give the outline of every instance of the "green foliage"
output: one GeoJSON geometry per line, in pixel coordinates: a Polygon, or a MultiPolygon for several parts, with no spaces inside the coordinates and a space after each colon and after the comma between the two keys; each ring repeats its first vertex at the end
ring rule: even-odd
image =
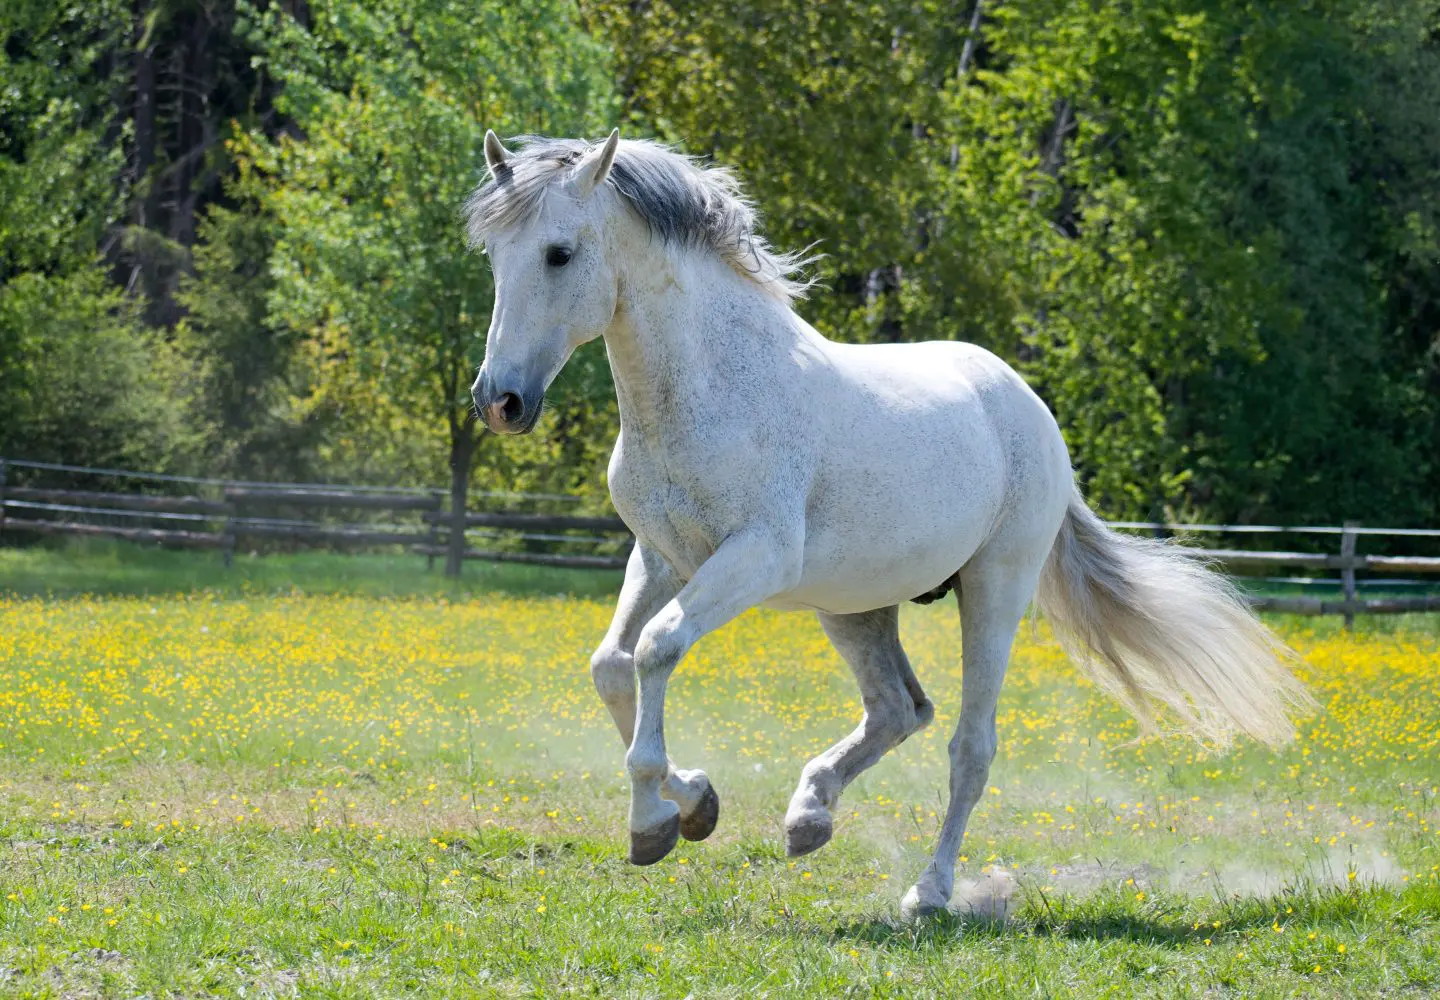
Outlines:
{"type": "MultiPolygon", "coordinates": [[[[370,414],[369,423],[389,431],[389,475],[434,480],[446,461],[467,460],[474,432],[469,385],[481,356],[493,289],[484,260],[465,248],[458,210],[482,176],[484,129],[562,133],[595,132],[613,115],[603,50],[580,30],[564,3],[479,5],[447,0],[368,3],[335,0],[312,6],[313,22],[307,29],[276,8],[255,15],[255,34],[273,72],[286,84],[279,106],[304,140],[287,135],[272,143],[250,134],[238,146],[242,171],[279,227],[270,257],[269,323],[299,339],[310,354],[315,391],[370,414]],[[405,440],[435,442],[441,429],[449,434],[450,452],[404,453],[405,440]]],[[[541,439],[485,448],[484,460],[499,468],[514,455],[531,467],[550,442],[541,439]]]]}
{"type": "Polygon", "coordinates": [[[100,269],[91,266],[62,277],[28,273],[12,279],[0,290],[0,334],[9,334],[0,371],[0,455],[106,466],[152,469],[184,464],[198,444],[185,402],[185,373],[164,341],[141,323],[138,303],[110,285],[100,269]]]}
{"type": "Polygon", "coordinates": [[[825,333],[850,339],[968,338],[1017,361],[1057,412],[1091,496],[1107,513],[1253,519],[1422,521],[1436,516],[1440,368],[1435,353],[1437,134],[1428,126],[1440,80],[1434,2],[1252,4],[1175,0],[1145,5],[1028,0],[983,4],[979,33],[968,36],[973,4],[766,3],[587,3],[614,46],[631,115],[656,121],[663,135],[742,169],[783,245],[821,240],[829,291],[806,309],[825,333]]]}
{"type": "Polygon", "coordinates": [[[1108,514],[1292,521],[1434,522],[1440,509],[1440,131],[1440,0],[1154,1],[971,0],[714,2],[331,0],[302,4],[11,1],[0,19],[0,449],[74,459],[100,453],[250,477],[408,482],[468,481],[472,458],[487,486],[603,494],[602,470],[617,420],[601,346],[582,350],[558,383],[537,436],[480,442],[466,390],[481,353],[493,288],[483,258],[465,251],[458,209],[483,172],[482,132],[600,135],[619,119],[628,135],[654,134],[735,168],[756,196],[779,246],[820,245],[824,286],[803,309],[826,335],[853,341],[970,339],[1016,363],[1057,412],[1090,498],[1108,514]],[[110,386],[105,413],[77,414],[83,378],[58,360],[83,358],[86,379],[110,386]]]}
{"type": "MultiPolygon", "coordinates": [[[[980,151],[958,171],[955,209],[994,226],[1021,309],[1016,318],[1029,373],[1058,411],[1094,496],[1110,512],[1154,515],[1173,503],[1201,516],[1316,521],[1346,516],[1409,522],[1432,517],[1435,475],[1418,400],[1425,345],[1392,343],[1385,301],[1399,278],[1396,236],[1416,225],[1433,232],[1435,139],[1412,120],[1432,104],[1440,70],[1435,51],[1416,44],[1419,9],[1409,4],[1410,25],[1369,21],[1346,6],[1317,3],[1262,10],[1252,5],[1174,3],[1080,9],[1063,3],[997,7],[986,40],[1007,59],[956,93],[956,120],[980,151]],[[986,219],[971,190],[994,192],[1005,177],[1024,178],[1004,196],[1008,219],[986,219]],[[1068,120],[1072,133],[1057,147],[1054,129],[1068,120]],[[1036,170],[1012,170],[1039,150],[1036,170]]],[[[1440,290],[1431,279],[1422,293],[1432,303],[1440,290]]]]}
{"type": "Polygon", "coordinates": [[[270,322],[267,303],[275,284],[269,265],[277,223],[237,184],[233,193],[237,208],[214,206],[201,221],[191,273],[182,278],[176,298],[187,314],[175,331],[175,339],[198,383],[195,420],[210,429],[206,450],[210,474],[281,481],[304,481],[329,475],[359,481],[364,479],[363,469],[337,468],[325,459],[326,441],[344,434],[344,414],[313,402],[308,372],[291,336],[270,322]]]}
{"type": "Polygon", "coordinates": [[[0,283],[29,272],[50,272],[90,265],[124,201],[124,188],[115,183],[124,157],[118,145],[106,135],[108,92],[113,77],[97,68],[106,47],[115,44],[123,28],[123,4],[112,1],[63,8],[41,0],[8,0],[0,9],[0,210],[0,283]]]}
{"type": "Polygon", "coordinates": [[[185,382],[163,340],[141,323],[140,303],[112,284],[98,254],[124,204],[125,190],[117,181],[122,161],[120,147],[107,139],[109,92],[114,77],[96,65],[123,32],[125,6],[113,2],[61,8],[47,3],[15,2],[0,10],[0,285],[0,454],[27,458],[157,467],[184,460],[194,442],[177,387],[185,382]]]}

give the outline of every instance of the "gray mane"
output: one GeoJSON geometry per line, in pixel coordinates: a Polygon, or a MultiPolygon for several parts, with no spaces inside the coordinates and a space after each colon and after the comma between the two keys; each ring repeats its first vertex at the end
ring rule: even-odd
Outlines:
{"type": "MultiPolygon", "coordinates": [[[[813,282],[800,274],[814,258],[804,253],[777,253],[756,230],[758,219],[753,205],[743,194],[738,180],[725,168],[701,165],[694,159],[651,141],[621,140],[606,185],[614,190],[666,244],[710,248],[738,271],[786,302],[802,297],[813,282]]],[[[471,245],[482,245],[487,234],[527,221],[536,212],[545,190],[578,163],[594,146],[585,140],[522,136],[520,151],[513,153],[492,179],[474,191],[465,208],[471,245]]]]}

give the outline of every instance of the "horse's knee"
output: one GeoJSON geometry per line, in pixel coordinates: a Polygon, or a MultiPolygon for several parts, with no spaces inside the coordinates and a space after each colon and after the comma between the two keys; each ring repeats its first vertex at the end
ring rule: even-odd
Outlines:
{"type": "Polygon", "coordinates": [[[949,747],[952,770],[952,784],[958,787],[984,783],[998,748],[998,739],[992,727],[979,732],[957,733],[949,747]]]}
{"type": "Polygon", "coordinates": [[[682,613],[678,611],[671,612],[667,609],[656,616],[642,631],[636,644],[633,660],[636,675],[642,678],[655,674],[668,675],[697,637],[693,634],[693,625],[685,621],[682,613]]]}
{"type": "Polygon", "coordinates": [[[902,743],[914,732],[919,728],[913,706],[908,704],[899,710],[891,714],[885,732],[886,744],[892,748],[902,743]]]}
{"type": "Polygon", "coordinates": [[[910,734],[925,728],[933,720],[935,712],[934,704],[926,695],[913,672],[906,662],[903,681],[906,692],[913,707],[914,717],[910,734]]]}
{"type": "Polygon", "coordinates": [[[617,698],[634,697],[634,669],[631,655],[609,644],[600,646],[591,657],[590,666],[592,680],[601,699],[607,703],[617,698]]]}

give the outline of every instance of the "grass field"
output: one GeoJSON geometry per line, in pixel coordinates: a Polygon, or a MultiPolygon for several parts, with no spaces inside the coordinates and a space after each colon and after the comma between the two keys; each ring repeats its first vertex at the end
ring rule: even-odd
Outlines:
{"type": "Polygon", "coordinates": [[[207,557],[90,547],[0,552],[0,996],[668,997],[1019,996],[1419,996],[1440,994],[1440,646],[1434,617],[1362,622],[1355,638],[1290,619],[1278,624],[1302,656],[1298,668],[1323,706],[1284,753],[1242,746],[1223,756],[1177,740],[1135,742],[1135,725],[1076,676],[1040,628],[1023,634],[1000,709],[1001,751],[965,844],[963,876],[984,886],[997,870],[1014,873],[1011,920],[1001,926],[947,917],[912,927],[897,920],[899,897],[922,866],[944,809],[945,747],[959,702],[958,624],[950,602],[905,610],[907,648],[938,709],[937,721],[856,782],[843,799],[834,843],[797,863],[782,856],[783,810],[805,759],[851,728],[860,711],[851,680],[811,618],[754,612],[701,643],[673,680],[666,725],[677,764],[706,767],[724,802],[717,834],[645,870],[624,863],[627,792],[619,743],[591,688],[585,663],[608,620],[615,576],[475,567],[458,588],[409,558],[304,556],[240,560],[228,574],[207,557]]]}

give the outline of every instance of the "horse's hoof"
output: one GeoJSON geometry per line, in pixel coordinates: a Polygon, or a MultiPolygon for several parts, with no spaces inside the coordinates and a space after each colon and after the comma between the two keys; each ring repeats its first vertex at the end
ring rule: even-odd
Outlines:
{"type": "Polygon", "coordinates": [[[712,786],[707,784],[706,789],[696,807],[680,819],[679,832],[684,839],[694,842],[706,840],[714,830],[718,822],[720,807],[718,795],[712,786]]]}
{"type": "Polygon", "coordinates": [[[670,816],[655,827],[641,832],[631,831],[629,861],[634,865],[646,866],[656,863],[667,855],[675,846],[679,838],[681,824],[677,814],[670,816]]]}
{"type": "Polygon", "coordinates": [[[946,911],[948,907],[948,900],[929,888],[917,884],[910,888],[901,901],[900,908],[903,919],[910,922],[918,921],[946,911]]]}
{"type": "Polygon", "coordinates": [[[833,834],[833,824],[829,815],[821,813],[805,816],[792,824],[787,824],[786,835],[786,852],[788,857],[798,857],[811,853],[828,843],[833,834]]]}

